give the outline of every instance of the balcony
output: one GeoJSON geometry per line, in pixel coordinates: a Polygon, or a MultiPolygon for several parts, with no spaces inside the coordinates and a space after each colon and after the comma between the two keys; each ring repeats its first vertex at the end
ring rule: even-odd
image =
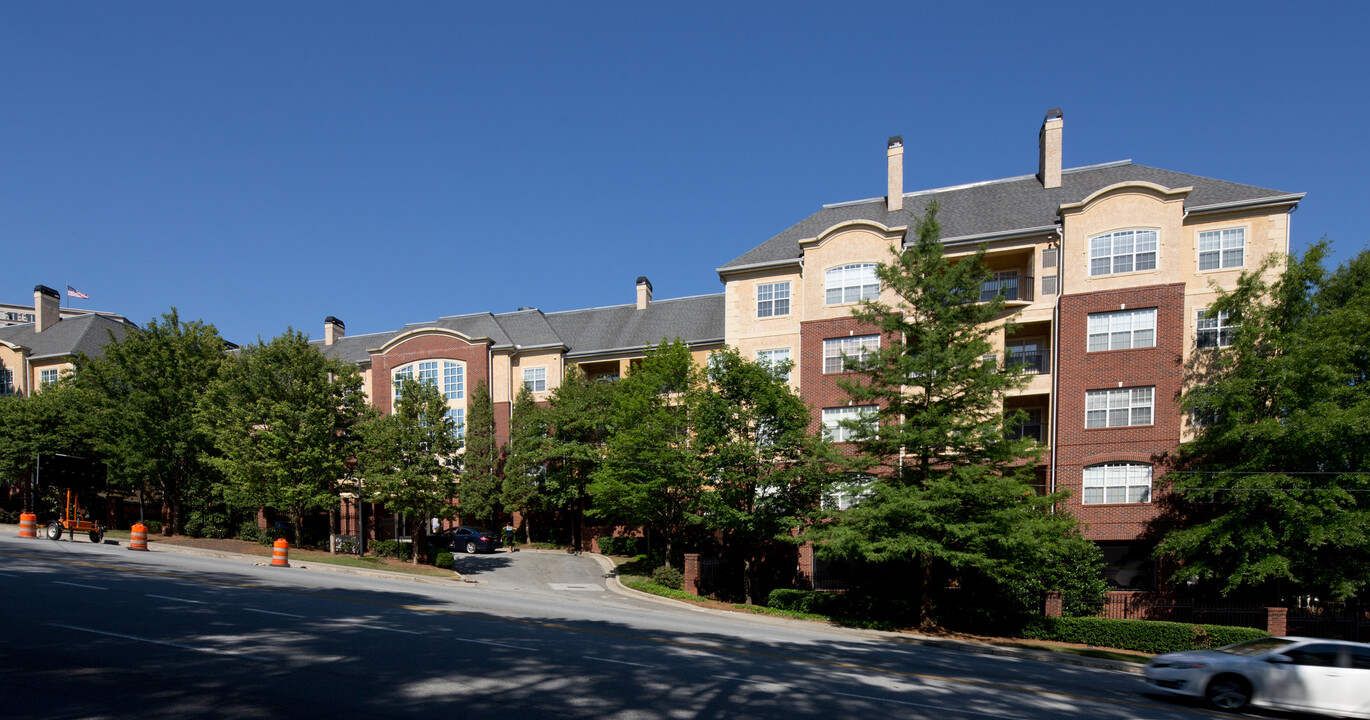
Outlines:
{"type": "Polygon", "coordinates": [[[980,297],[980,302],[988,302],[1001,295],[1008,302],[1032,302],[1034,285],[1032,276],[1019,275],[1015,273],[996,273],[994,277],[981,284],[980,297]]]}
{"type": "Polygon", "coordinates": [[[1009,439],[1031,439],[1041,443],[1045,443],[1045,423],[1039,421],[1035,422],[1026,422],[1009,429],[1008,434],[1009,439]]]}
{"type": "Polygon", "coordinates": [[[1017,369],[1026,374],[1044,374],[1049,372],[1049,357],[1047,352],[1042,350],[1022,351],[1016,351],[1008,348],[1005,360],[1006,369],[1013,370],[1017,369]]]}

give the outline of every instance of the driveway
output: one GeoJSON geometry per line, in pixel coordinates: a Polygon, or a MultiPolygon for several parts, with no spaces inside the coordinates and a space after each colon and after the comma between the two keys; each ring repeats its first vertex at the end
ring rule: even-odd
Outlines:
{"type": "Polygon", "coordinates": [[[545,594],[563,595],[568,592],[603,593],[607,591],[604,561],[591,556],[577,555],[554,551],[522,550],[511,553],[503,551],[488,554],[454,554],[455,570],[466,580],[489,586],[493,589],[545,594]]]}

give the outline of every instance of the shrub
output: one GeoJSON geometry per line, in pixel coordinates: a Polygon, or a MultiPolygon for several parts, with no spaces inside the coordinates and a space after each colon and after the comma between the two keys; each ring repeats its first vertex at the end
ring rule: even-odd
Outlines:
{"type": "Polygon", "coordinates": [[[1029,625],[1022,634],[1027,638],[1076,643],[1151,653],[1159,653],[1219,647],[1237,642],[1269,636],[1268,632],[1253,628],[1213,625],[1197,625],[1173,622],[1082,617],[1078,618],[1040,618],[1029,625]]]}
{"type": "Polygon", "coordinates": [[[288,534],[285,529],[273,527],[270,526],[260,530],[258,536],[257,541],[264,546],[272,546],[277,539],[285,538],[288,534]]]}
{"type": "Polygon", "coordinates": [[[634,556],[641,553],[642,538],[632,537],[606,537],[597,538],[598,547],[603,555],[634,556]]]}
{"type": "Polygon", "coordinates": [[[651,576],[652,582],[667,588],[675,590],[681,590],[683,585],[683,574],[681,570],[671,566],[664,566],[658,568],[653,571],[651,576]]]}
{"type": "Polygon", "coordinates": [[[13,524],[17,524],[19,521],[19,512],[0,509],[0,523],[13,524]]]}
{"type": "Polygon", "coordinates": [[[810,614],[827,615],[835,611],[840,603],[840,596],[825,592],[789,589],[775,589],[768,595],[767,606],[773,608],[810,614]]]}
{"type": "Polygon", "coordinates": [[[157,520],[148,520],[143,522],[149,534],[157,534],[162,532],[163,524],[157,520]]]}
{"type": "Polygon", "coordinates": [[[256,521],[248,520],[241,523],[236,534],[237,539],[249,542],[255,542],[259,540],[261,533],[256,521]]]}
{"type": "Polygon", "coordinates": [[[411,559],[411,545],[395,540],[381,540],[371,543],[371,549],[373,554],[379,557],[387,557],[405,561],[411,559]]]}
{"type": "Polygon", "coordinates": [[[453,555],[449,552],[439,552],[435,557],[433,563],[435,567],[442,569],[453,569],[455,564],[453,555]]]}

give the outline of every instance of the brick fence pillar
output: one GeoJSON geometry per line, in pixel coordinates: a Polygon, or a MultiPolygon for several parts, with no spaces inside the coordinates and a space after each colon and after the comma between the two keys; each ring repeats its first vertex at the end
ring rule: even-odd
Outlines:
{"type": "Polygon", "coordinates": [[[1273,635],[1278,636],[1282,636],[1287,635],[1287,616],[1288,612],[1287,608],[1270,607],[1266,607],[1266,630],[1273,635]]]}
{"type": "Polygon", "coordinates": [[[1063,611],[1063,596],[1061,591],[1048,591],[1045,593],[1044,606],[1044,615],[1047,617],[1062,617],[1063,611]]]}
{"type": "Polygon", "coordinates": [[[700,555],[697,553],[687,553],[684,557],[684,576],[682,584],[682,590],[691,594],[698,595],[700,576],[699,561],[700,555]]]}

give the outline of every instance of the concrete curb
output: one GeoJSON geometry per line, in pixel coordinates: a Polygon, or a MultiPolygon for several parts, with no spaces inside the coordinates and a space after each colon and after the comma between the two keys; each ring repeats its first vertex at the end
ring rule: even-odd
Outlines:
{"type": "MultiPolygon", "coordinates": [[[[473,583],[464,579],[457,573],[453,572],[453,578],[449,579],[416,575],[392,571],[374,570],[321,563],[311,562],[306,565],[292,563],[291,570],[312,570],[384,579],[400,580],[424,584],[452,587],[473,583]]],[[[149,552],[163,552],[231,560],[251,560],[254,564],[269,567],[270,557],[226,552],[158,542],[154,540],[149,540],[149,552]]]]}

